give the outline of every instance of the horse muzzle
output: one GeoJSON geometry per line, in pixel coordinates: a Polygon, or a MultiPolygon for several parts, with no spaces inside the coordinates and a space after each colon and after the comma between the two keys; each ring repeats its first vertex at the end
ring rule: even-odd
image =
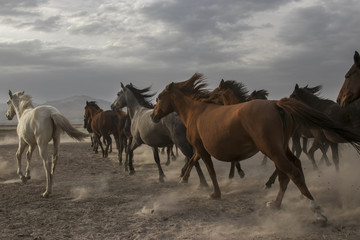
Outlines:
{"type": "Polygon", "coordinates": [[[14,117],[8,114],[6,114],[6,118],[9,120],[12,120],[13,118],[14,117]]]}

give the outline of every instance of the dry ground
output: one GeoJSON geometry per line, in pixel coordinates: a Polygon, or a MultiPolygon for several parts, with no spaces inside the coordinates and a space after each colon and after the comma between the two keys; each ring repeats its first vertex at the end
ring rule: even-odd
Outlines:
{"type": "MultiPolygon", "coordinates": [[[[64,136],[54,182],[53,195],[47,199],[39,197],[45,188],[44,172],[36,150],[32,163],[32,179],[26,184],[22,184],[16,174],[15,154],[17,147],[16,130],[3,128],[0,133],[0,239],[297,239],[360,239],[360,189],[359,176],[360,158],[350,146],[342,145],[341,172],[336,174],[334,168],[321,165],[321,174],[312,170],[306,156],[302,156],[308,186],[328,217],[328,226],[323,228],[314,224],[314,217],[308,206],[308,202],[300,197],[299,191],[290,182],[281,210],[276,211],[265,208],[265,202],[275,198],[278,188],[277,183],[272,189],[266,190],[262,186],[274,169],[271,161],[265,166],[260,166],[262,155],[259,154],[241,163],[247,175],[242,180],[237,176],[232,180],[227,179],[229,164],[214,160],[222,195],[222,200],[213,200],[208,197],[213,188],[199,188],[199,181],[194,170],[188,184],[179,184],[179,175],[183,160],[182,154],[168,166],[162,165],[166,175],[165,183],[158,183],[158,172],[150,149],[144,145],[135,151],[135,175],[129,176],[117,162],[115,149],[106,160],[90,151],[89,142],[74,143],[64,136]]],[[[211,184],[206,168],[202,165],[209,184],[211,184]]],[[[166,155],[161,155],[164,162],[166,155]]]]}

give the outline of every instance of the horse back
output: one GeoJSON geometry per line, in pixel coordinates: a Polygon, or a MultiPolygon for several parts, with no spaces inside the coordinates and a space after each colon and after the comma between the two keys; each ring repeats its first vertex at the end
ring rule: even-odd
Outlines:
{"type": "Polygon", "coordinates": [[[42,105],[35,108],[26,110],[23,114],[19,121],[17,128],[18,135],[24,139],[24,140],[30,144],[36,142],[36,137],[40,136],[46,141],[51,141],[54,127],[51,117],[51,114],[56,113],[60,113],[56,108],[51,106],[46,105],[42,105]]]}

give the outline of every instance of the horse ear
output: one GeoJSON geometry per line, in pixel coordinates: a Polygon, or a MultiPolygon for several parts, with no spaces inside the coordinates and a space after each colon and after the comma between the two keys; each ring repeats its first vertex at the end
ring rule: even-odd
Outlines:
{"type": "Polygon", "coordinates": [[[13,95],[11,90],[9,90],[9,95],[11,100],[13,97],[13,95]]]}
{"type": "Polygon", "coordinates": [[[89,105],[89,103],[90,102],[86,101],[86,105],[89,105]]]}
{"type": "Polygon", "coordinates": [[[360,65],[360,61],[359,63],[360,60],[360,57],[358,52],[356,51],[355,50],[354,58],[354,62],[356,65],[360,65]]]}
{"type": "Polygon", "coordinates": [[[171,90],[173,88],[174,84],[174,82],[172,82],[167,86],[167,90],[171,90]]]}
{"type": "Polygon", "coordinates": [[[125,88],[125,87],[122,82],[120,82],[122,90],[123,89],[125,88]]]}
{"type": "Polygon", "coordinates": [[[299,89],[299,85],[297,83],[295,86],[295,90],[298,90],[299,89]]]}
{"type": "Polygon", "coordinates": [[[223,78],[220,82],[219,87],[222,88],[225,82],[223,78]]]}

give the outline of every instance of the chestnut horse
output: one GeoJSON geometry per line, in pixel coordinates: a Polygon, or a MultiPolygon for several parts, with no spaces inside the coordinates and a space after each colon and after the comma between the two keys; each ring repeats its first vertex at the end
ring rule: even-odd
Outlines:
{"type": "MultiPolygon", "coordinates": [[[[122,162],[122,153],[124,146],[123,142],[120,141],[120,137],[122,134],[122,129],[124,128],[126,117],[126,113],[123,112],[121,113],[111,110],[104,111],[97,105],[95,101],[86,102],[84,118],[88,119],[91,124],[91,128],[94,134],[95,142],[96,144],[100,145],[102,152],[103,157],[107,157],[109,149],[112,143],[111,134],[113,135],[115,140],[118,151],[118,156],[119,164],[123,163],[122,162]],[[100,138],[103,137],[105,145],[105,150],[103,147],[100,138]]],[[[94,151],[97,152],[97,149],[94,151]]]]}
{"type": "Polygon", "coordinates": [[[337,98],[337,102],[340,106],[344,107],[344,106],[348,105],[357,99],[360,98],[360,58],[359,54],[356,50],[353,59],[354,57],[354,63],[350,69],[346,74],[345,76],[345,80],[342,87],[341,88],[337,98]]]}
{"type": "MultiPolygon", "coordinates": [[[[223,105],[227,105],[236,104],[256,99],[267,99],[268,94],[268,90],[257,90],[253,91],[249,96],[248,91],[243,83],[239,83],[233,80],[226,80],[222,79],[219,84],[219,86],[209,93],[208,97],[203,100],[205,101],[223,105]]],[[[231,162],[231,166],[229,174],[230,179],[234,177],[235,166],[237,170],[240,177],[242,178],[246,175],[242,169],[239,161],[235,162],[231,162]]],[[[266,161],[266,154],[263,160],[263,165],[266,161]]]]}
{"type": "Polygon", "coordinates": [[[276,200],[268,203],[269,207],[279,208],[288,184],[291,178],[302,194],[311,202],[311,209],[315,212],[317,221],[322,224],[326,224],[327,218],[320,211],[305,183],[305,179],[300,161],[290,150],[288,146],[289,140],[299,123],[327,129],[334,132],[353,144],[360,152],[360,136],[332,121],[323,114],[294,99],[284,98],[278,101],[262,100],[255,100],[233,105],[217,105],[199,100],[198,96],[203,94],[203,90],[206,85],[203,81],[203,74],[195,73],[188,81],[169,84],[158,96],[157,103],[152,114],[153,121],[157,122],[170,113],[175,111],[187,128],[187,138],[196,150],[182,179],[186,181],[194,164],[201,158],[206,165],[214,187],[214,191],[210,196],[214,198],[220,198],[221,194],[211,156],[219,160],[229,162],[247,159],[260,151],[269,157],[274,163],[279,176],[279,190],[276,200]]]}

